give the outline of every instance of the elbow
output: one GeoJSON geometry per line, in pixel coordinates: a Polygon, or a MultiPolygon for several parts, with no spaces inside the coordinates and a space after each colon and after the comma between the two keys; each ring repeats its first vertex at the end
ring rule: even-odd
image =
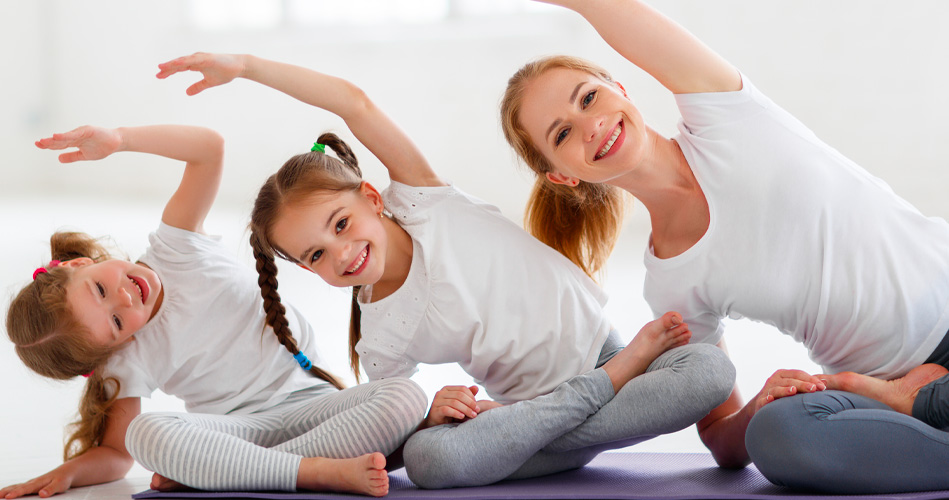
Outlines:
{"type": "Polygon", "coordinates": [[[207,142],[206,147],[210,155],[217,160],[216,163],[220,165],[223,164],[223,160],[225,149],[225,139],[220,133],[214,130],[208,129],[207,134],[207,142]]]}
{"type": "Polygon", "coordinates": [[[339,116],[347,122],[357,121],[364,118],[370,117],[379,112],[377,106],[363,89],[350,82],[346,81],[345,86],[347,109],[339,113],[339,116]]]}
{"type": "Polygon", "coordinates": [[[729,442],[713,430],[707,427],[699,430],[699,435],[702,442],[710,452],[717,465],[722,468],[729,469],[742,469],[751,463],[748,453],[742,443],[737,443],[729,442]]]}
{"type": "Polygon", "coordinates": [[[750,459],[746,456],[742,457],[734,453],[717,453],[712,449],[712,455],[717,465],[721,468],[737,470],[744,468],[751,463],[750,459]]]}

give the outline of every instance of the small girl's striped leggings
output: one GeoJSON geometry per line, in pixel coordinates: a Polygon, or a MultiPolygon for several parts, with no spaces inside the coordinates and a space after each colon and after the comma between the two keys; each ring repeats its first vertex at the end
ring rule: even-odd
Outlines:
{"type": "Polygon", "coordinates": [[[296,392],[283,402],[271,408],[246,415],[224,415],[177,413],[146,413],[134,418],[126,433],[126,446],[133,458],[146,468],[185,485],[204,490],[266,490],[295,491],[299,466],[303,457],[350,458],[376,451],[388,455],[395,451],[416,428],[427,412],[427,398],[419,386],[409,379],[385,379],[338,391],[328,384],[296,392]]]}

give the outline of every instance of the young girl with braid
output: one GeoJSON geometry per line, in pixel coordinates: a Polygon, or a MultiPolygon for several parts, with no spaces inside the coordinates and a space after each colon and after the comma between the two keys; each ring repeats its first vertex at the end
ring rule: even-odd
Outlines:
{"type": "Polygon", "coordinates": [[[205,78],[188,89],[190,95],[243,76],[341,116],[358,139],[387,167],[392,183],[382,194],[364,180],[351,149],[333,134],[323,134],[311,152],[293,157],[261,187],[251,218],[252,240],[264,283],[272,277],[268,269],[274,253],[313,272],[333,286],[354,288],[351,363],[357,373],[360,361],[371,380],[393,380],[414,375],[418,363],[457,363],[482,386],[495,401],[475,401],[475,388],[450,386],[437,393],[422,429],[408,440],[403,454],[408,475],[419,486],[429,488],[480,485],[504,479],[537,476],[582,466],[603,450],[630,445],[695,423],[729,395],[735,372],[721,351],[709,345],[685,346],[690,336],[688,326],[672,311],[645,326],[625,348],[603,312],[604,294],[580,269],[502,216],[494,207],[442,181],[408,137],[356,87],[343,80],[303,68],[252,57],[198,53],[162,64],[159,78],[189,70],[202,72],[205,78]]]}
{"type": "Polygon", "coordinates": [[[198,127],[164,126],[109,129],[86,126],[36,142],[43,149],[79,148],[61,155],[60,162],[101,159],[119,151],[138,151],[186,162],[180,186],[169,200],[144,255],[136,263],[112,258],[92,237],[76,233],[56,233],[51,239],[53,262],[37,270],[9,307],[6,326],[18,356],[35,372],[54,379],[88,377],[79,420],[65,448],[65,464],[28,482],[0,489],[0,497],[8,499],[30,494],[47,497],[73,487],[108,482],[125,476],[134,459],[156,473],[151,487],[162,490],[185,486],[209,490],[335,490],[379,496],[388,492],[386,459],[418,425],[427,410],[424,392],[410,380],[394,379],[344,389],[334,377],[318,367],[315,332],[297,310],[281,306],[274,281],[257,285],[254,272],[236,261],[218,237],[207,236],[202,228],[222,177],[223,141],[216,132],[198,127]],[[140,413],[140,400],[157,389],[185,400],[188,413],[140,413]],[[259,291],[270,289],[262,305],[259,291]]]}

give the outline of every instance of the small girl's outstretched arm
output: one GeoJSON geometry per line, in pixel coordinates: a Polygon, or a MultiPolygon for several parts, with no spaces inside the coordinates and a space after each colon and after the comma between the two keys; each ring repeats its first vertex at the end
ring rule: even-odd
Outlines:
{"type": "Polygon", "coordinates": [[[272,61],[248,55],[232,55],[197,53],[160,64],[158,78],[165,78],[181,71],[199,71],[205,78],[186,89],[189,95],[194,95],[208,88],[226,83],[236,78],[249,79],[283,92],[303,102],[326,110],[343,118],[352,132],[387,168],[391,179],[411,186],[438,186],[446,184],[436,174],[420,151],[400,127],[370,100],[362,90],[346,80],[301,67],[272,61]]]}
{"type": "Polygon", "coordinates": [[[26,495],[37,494],[43,499],[66,491],[70,488],[104,483],[118,480],[125,476],[135,462],[125,447],[125,434],[129,424],[140,412],[140,398],[124,398],[117,400],[110,409],[103,438],[100,443],[83,454],[69,460],[54,470],[23,483],[0,488],[0,498],[11,499],[26,495]]]}
{"type": "Polygon", "coordinates": [[[203,232],[203,222],[212,205],[220,184],[223,166],[223,140],[219,134],[207,128],[178,125],[153,125],[140,127],[125,127],[113,129],[89,126],[83,126],[65,133],[59,133],[35,142],[38,148],[56,150],[74,148],[78,149],[59,155],[60,162],[67,163],[102,159],[120,151],[148,153],[186,162],[186,166],[179,186],[166,205],[161,220],[170,226],[197,232],[203,232]]]}
{"type": "Polygon", "coordinates": [[[580,14],[596,29],[603,39],[628,60],[648,73],[673,93],[688,93],[733,91],[742,89],[740,76],[734,67],[681,26],[648,5],[638,0],[537,0],[569,8],[580,14]]]}

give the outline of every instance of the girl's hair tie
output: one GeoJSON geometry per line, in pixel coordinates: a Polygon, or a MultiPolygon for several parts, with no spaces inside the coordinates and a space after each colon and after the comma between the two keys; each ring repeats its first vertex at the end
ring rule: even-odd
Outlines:
{"type": "Polygon", "coordinates": [[[308,358],[301,352],[299,352],[293,356],[304,370],[308,370],[311,368],[312,364],[308,358]]]}
{"type": "Polygon", "coordinates": [[[82,374],[82,375],[84,378],[88,378],[92,376],[94,374],[94,370],[86,374],[82,374]]]}
{"type": "Polygon", "coordinates": [[[317,142],[314,142],[313,146],[310,151],[312,152],[316,152],[325,153],[325,145],[317,142]]]}
{"type": "Polygon", "coordinates": [[[46,273],[48,272],[48,269],[51,269],[57,266],[61,263],[59,260],[53,260],[45,267],[39,267],[33,272],[32,279],[35,280],[39,274],[46,273]]]}

